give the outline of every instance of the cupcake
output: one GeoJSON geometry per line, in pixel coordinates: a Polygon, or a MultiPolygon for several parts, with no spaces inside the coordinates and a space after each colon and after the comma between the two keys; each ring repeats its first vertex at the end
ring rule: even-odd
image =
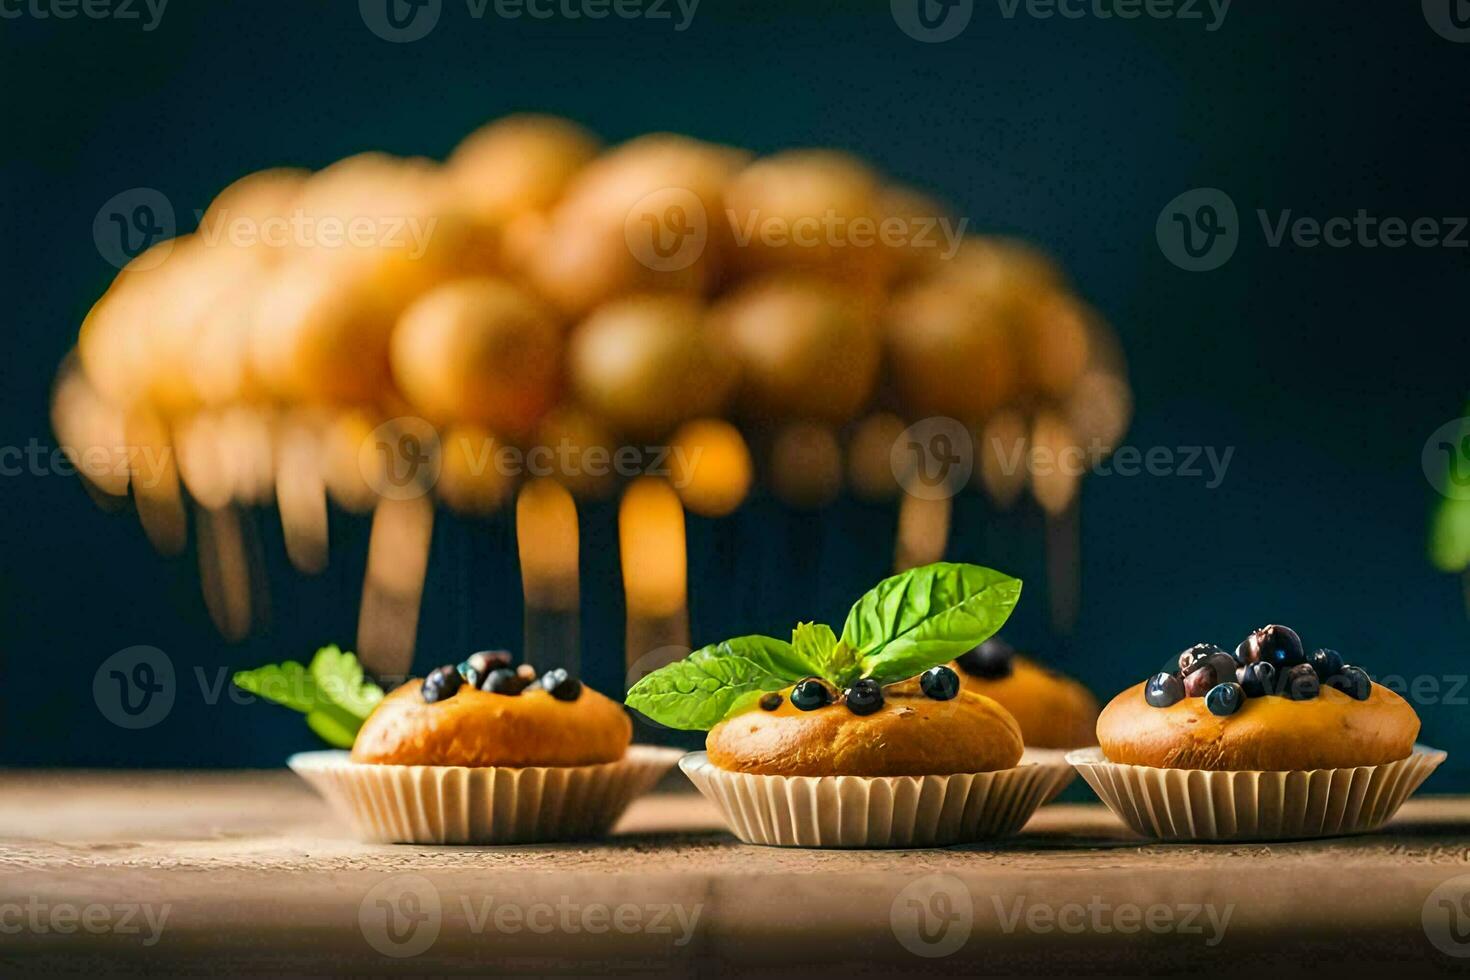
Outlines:
{"type": "MultiPolygon", "coordinates": [[[[632,725],[624,709],[559,668],[540,675],[529,665],[514,666],[508,652],[489,651],[474,654],[457,666],[445,665],[378,698],[350,732],[352,717],[336,703],[318,707],[340,717],[333,743],[351,750],[299,753],[289,760],[290,767],[309,781],[367,841],[424,843],[516,843],[583,838],[607,832],[633,798],[649,788],[674,764],[678,751],[631,745],[632,725]]],[[[237,683],[270,697],[256,672],[237,676],[237,683]]]]}
{"type": "Polygon", "coordinates": [[[1008,709],[1020,725],[1026,747],[1045,750],[1072,749],[1092,745],[1099,708],[1097,701],[1081,683],[1046,668],[1017,652],[999,636],[988,639],[957,658],[952,665],[959,674],[966,689],[992,698],[1008,709]]]}
{"type": "Polygon", "coordinates": [[[885,580],[853,605],[840,636],[829,626],[807,622],[796,626],[790,642],[766,636],[743,636],[708,646],[641,679],[628,693],[628,705],[669,727],[708,731],[705,752],[693,753],[679,763],[698,788],[722,810],[735,835],[748,843],[816,847],[884,847],[941,845],[989,838],[1017,831],[1054,788],[1056,769],[1024,763],[1021,729],[1010,713],[994,699],[967,689],[947,662],[991,635],[1008,617],[1020,595],[1020,581],[980,566],[937,562],[885,580]]]}
{"type": "Polygon", "coordinates": [[[1209,643],[1196,644],[1179,655],[1177,669],[1163,672],[1118,694],[1101,713],[1097,726],[1098,747],[1067,756],[1110,807],[1139,832],[1167,839],[1231,840],[1314,837],[1370,831],[1384,823],[1445,757],[1445,753],[1415,745],[1420,723],[1411,705],[1331,649],[1318,649],[1308,655],[1296,631],[1270,624],[1253,632],[1231,653],[1209,643]]]}

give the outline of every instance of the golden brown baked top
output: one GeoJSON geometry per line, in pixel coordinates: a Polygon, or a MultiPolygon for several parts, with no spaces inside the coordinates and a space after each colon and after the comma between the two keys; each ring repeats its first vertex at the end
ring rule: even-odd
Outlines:
{"type": "Polygon", "coordinates": [[[421,682],[413,679],[386,696],[361,727],[352,750],[352,761],[368,763],[484,767],[574,766],[610,762],[622,757],[631,740],[632,724],[621,705],[584,686],[575,701],[560,700],[535,685],[516,695],[492,693],[464,684],[451,696],[430,704],[421,695],[421,682]]]}
{"type": "Polygon", "coordinates": [[[885,687],[883,706],[871,714],[857,715],[840,703],[805,711],[791,705],[791,687],[781,692],[780,706],[771,711],[757,706],[714,725],[707,737],[709,760],[721,769],[768,775],[803,776],[851,775],[862,776],[935,775],[996,771],[1016,766],[1022,753],[1021,731],[1014,718],[996,700],[964,690],[951,700],[936,700],[922,693],[918,682],[910,681],[885,687]]]}
{"type": "Polygon", "coordinates": [[[1079,682],[1049,670],[1022,656],[1011,658],[1011,673],[1007,676],[993,679],[969,674],[957,660],[951,665],[960,676],[965,689],[992,698],[1008,710],[1018,722],[1026,745],[1039,748],[1064,749],[1092,746],[1099,706],[1092,694],[1079,682]]]}
{"type": "Polygon", "coordinates": [[[1325,685],[1313,699],[1297,700],[1276,696],[1247,698],[1236,713],[1222,716],[1211,713],[1202,697],[1187,697],[1167,707],[1154,707],[1145,702],[1144,682],[1119,693],[1103,710],[1097,724],[1098,742],[1109,762],[1167,768],[1236,771],[1255,770],[1282,771],[1378,765],[1406,758],[1411,752],[1420,724],[1412,706],[1384,686],[1373,683],[1368,698],[1361,701],[1325,685]]]}

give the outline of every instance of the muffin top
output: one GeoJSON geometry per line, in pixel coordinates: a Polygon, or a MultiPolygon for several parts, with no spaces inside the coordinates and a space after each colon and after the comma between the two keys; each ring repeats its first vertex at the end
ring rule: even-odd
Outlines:
{"type": "Polygon", "coordinates": [[[1338,652],[1321,648],[1307,655],[1296,632],[1278,624],[1255,630],[1231,654],[1211,644],[1197,644],[1178,655],[1178,670],[1162,672],[1118,695],[1103,711],[1097,723],[1098,742],[1109,762],[1166,768],[1229,771],[1288,771],[1380,765],[1410,756],[1420,723],[1412,707],[1394,692],[1374,683],[1361,668],[1345,663],[1338,652]]]}
{"type": "Polygon", "coordinates": [[[1016,719],[993,699],[962,689],[960,678],[947,662],[984,640],[1003,624],[1019,598],[1020,581],[974,564],[935,563],[885,579],[852,606],[840,637],[828,625],[799,623],[790,642],[766,636],[744,636],[707,646],[642,678],[628,693],[627,704],[665,726],[709,731],[707,746],[711,763],[722,769],[771,775],[852,776],[920,775],[994,771],[1015,766],[1023,749],[1016,719]]]}
{"type": "Polygon", "coordinates": [[[952,662],[966,690],[992,698],[1008,710],[1018,722],[1026,745],[1046,749],[1069,749],[1092,745],[1099,706],[1091,693],[1081,683],[1048,669],[1020,654],[999,637],[992,637],[952,662]]]}
{"type": "Polygon", "coordinates": [[[620,760],[631,741],[631,721],[621,706],[556,669],[538,677],[524,665],[517,672],[498,654],[476,654],[463,664],[438,668],[422,681],[409,681],[386,696],[363,724],[353,745],[351,757],[354,762],[403,765],[541,767],[590,765],[620,760]]]}
{"type": "Polygon", "coordinates": [[[961,690],[943,701],[924,693],[918,680],[884,687],[882,703],[870,713],[856,714],[845,704],[834,702],[806,711],[792,704],[793,688],[771,693],[756,707],[717,723],[706,738],[710,762],[724,770],[770,775],[826,776],[831,775],[875,776],[934,775],[996,771],[1016,766],[1023,751],[1021,731],[1012,715],[991,698],[961,690]]]}

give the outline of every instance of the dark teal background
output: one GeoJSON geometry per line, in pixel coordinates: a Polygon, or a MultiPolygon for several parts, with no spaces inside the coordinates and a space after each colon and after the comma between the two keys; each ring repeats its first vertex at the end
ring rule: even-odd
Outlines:
{"type": "MultiPolygon", "coordinates": [[[[1419,465],[1425,438],[1461,410],[1470,382],[1466,249],[1268,248],[1255,208],[1326,218],[1359,210],[1406,218],[1465,215],[1470,49],[1431,32],[1416,4],[1236,3],[1216,33],[1197,22],[1003,18],[994,2],[981,3],[957,40],[922,45],[898,30],[884,2],[750,4],[705,0],[685,33],[665,21],[474,21],[452,0],[426,40],[390,45],[367,31],[354,3],[174,3],[151,34],[133,22],[0,20],[0,106],[4,445],[50,440],[47,387],[85,312],[114,274],[92,243],[92,217],[110,196],[137,185],[160,189],[186,217],[243,172],[280,163],[317,167],[366,148],[441,157],[480,122],[516,109],[566,113],[615,141],[651,130],[674,130],[766,151],[807,144],[842,146],[943,195],[980,230],[1022,234],[1050,247],[1123,338],[1138,399],[1129,445],[1235,447],[1224,485],[1209,491],[1201,478],[1093,477],[1084,485],[1081,620],[1070,643],[1047,636],[1039,516],[1025,510],[997,530],[978,499],[960,501],[952,557],[998,565],[1029,580],[1011,638],[1036,646],[1105,695],[1142,677],[1172,652],[1200,639],[1232,645],[1252,626],[1279,620],[1378,674],[1434,675],[1446,693],[1467,670],[1470,639],[1459,580],[1433,572],[1424,556],[1426,513],[1435,496],[1419,465]],[[1241,247],[1221,270],[1191,275],[1167,263],[1155,242],[1154,223],[1166,201],[1197,185],[1226,189],[1243,214],[1241,247]]],[[[364,522],[334,515],[334,565],[317,580],[289,573],[270,514],[259,517],[273,584],[271,632],[236,647],[221,642],[202,608],[193,556],[157,558],[133,517],[101,513],[72,477],[0,478],[1,760],[24,765],[273,765],[314,740],[295,717],[272,707],[207,702],[194,675],[306,654],[320,642],[352,642],[366,536],[364,522]],[[179,673],[178,701],[165,722],[136,733],[103,720],[90,695],[94,670],[110,653],[138,643],[163,648],[179,673]]],[[[786,630],[797,617],[840,621],[848,602],[887,568],[893,515],[846,501],[817,523],[757,501],[730,526],[692,525],[694,640],[704,643],[734,631],[786,630]]],[[[519,639],[520,609],[508,529],[439,527],[420,637],[420,667],[519,639]]],[[[594,684],[617,685],[621,602],[609,507],[591,509],[586,540],[586,662],[594,684]]],[[[1470,690],[1452,703],[1420,703],[1425,740],[1451,751],[1435,789],[1470,790],[1470,690]]]]}

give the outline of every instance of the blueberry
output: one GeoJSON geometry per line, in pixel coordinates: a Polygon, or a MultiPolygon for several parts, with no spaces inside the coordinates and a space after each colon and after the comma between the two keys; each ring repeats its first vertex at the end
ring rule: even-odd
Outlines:
{"type": "Polygon", "coordinates": [[[1178,658],[1178,663],[1180,674],[1187,673],[1198,663],[1205,661],[1212,655],[1226,653],[1221,648],[1213,644],[1205,643],[1197,643],[1181,653],[1178,658]]]}
{"type": "Polygon", "coordinates": [[[850,711],[858,715],[866,715],[874,713],[883,706],[884,700],[881,686],[875,681],[869,678],[856,681],[845,693],[845,702],[850,711]]]}
{"type": "Polygon", "coordinates": [[[1269,662],[1259,661],[1241,666],[1235,672],[1236,680],[1247,697],[1255,698],[1276,694],[1276,670],[1269,662]]]}
{"type": "Polygon", "coordinates": [[[1324,648],[1314,651],[1310,656],[1309,661],[1317,672],[1319,679],[1324,681],[1340,672],[1344,665],[1343,657],[1336,651],[1324,648]]]}
{"type": "Polygon", "coordinates": [[[1300,701],[1314,699],[1319,695],[1320,683],[1316,671],[1310,664],[1301,663],[1289,668],[1286,672],[1283,684],[1283,694],[1291,700],[1300,701]]]}
{"type": "Polygon", "coordinates": [[[472,654],[458,665],[458,672],[471,687],[482,687],[487,676],[493,670],[511,665],[512,657],[507,651],[480,651],[472,654]]]}
{"type": "Polygon", "coordinates": [[[482,685],[482,689],[490,693],[515,696],[520,694],[528,683],[518,676],[516,671],[507,667],[500,667],[490,671],[485,678],[482,685]]]}
{"type": "Polygon", "coordinates": [[[479,687],[483,679],[483,675],[470,660],[466,660],[457,665],[457,671],[465,683],[472,687],[479,687]]]}
{"type": "Polygon", "coordinates": [[[808,711],[817,709],[832,703],[834,699],[831,689],[822,681],[816,678],[806,678],[795,685],[790,694],[790,701],[798,710],[808,711]]]}
{"type": "Polygon", "coordinates": [[[1217,677],[1214,669],[1207,662],[1198,666],[1188,674],[1183,677],[1183,688],[1187,697],[1202,697],[1221,680],[1217,677]]]}
{"type": "Polygon", "coordinates": [[[1250,634],[1242,644],[1244,655],[1243,662],[1267,661],[1279,671],[1307,662],[1301,640],[1297,633],[1288,627],[1273,624],[1261,628],[1250,634]]]}
{"type": "Polygon", "coordinates": [[[955,659],[957,663],[966,673],[986,679],[999,679],[1009,676],[1012,671],[1012,662],[1015,652],[1011,646],[997,636],[993,636],[955,659]]]}
{"type": "Polygon", "coordinates": [[[957,674],[947,666],[940,665],[932,668],[925,672],[920,678],[920,686],[924,694],[933,699],[943,701],[955,698],[960,691],[960,681],[957,674]]]}
{"type": "Polygon", "coordinates": [[[430,672],[422,684],[421,693],[426,703],[434,703],[452,697],[462,685],[463,679],[455,666],[447,665],[436,668],[430,672]]]}
{"type": "Polygon", "coordinates": [[[1227,716],[1235,713],[1242,705],[1246,696],[1241,686],[1234,682],[1223,682],[1210,689],[1205,698],[1206,706],[1211,713],[1218,716],[1227,716]]]}
{"type": "Polygon", "coordinates": [[[1223,683],[1233,680],[1238,665],[1233,656],[1221,651],[1208,656],[1204,662],[1214,673],[1217,683],[1223,683]]]}
{"type": "Polygon", "coordinates": [[[571,677],[565,669],[555,668],[542,675],[539,682],[542,687],[552,695],[555,699],[569,702],[577,700],[582,690],[582,685],[579,679],[571,677]]]}
{"type": "Polygon", "coordinates": [[[1145,700],[1148,705],[1159,708],[1169,707],[1185,697],[1185,687],[1177,674],[1162,672],[1151,677],[1145,687],[1145,700]]]}
{"type": "Polygon", "coordinates": [[[780,692],[768,692],[761,697],[759,703],[760,708],[767,711],[774,711],[779,708],[784,699],[780,692]]]}
{"type": "Polygon", "coordinates": [[[1372,685],[1371,680],[1366,672],[1358,667],[1350,665],[1343,665],[1338,672],[1325,680],[1327,686],[1343,692],[1360,701],[1365,701],[1370,697],[1372,685]]]}

